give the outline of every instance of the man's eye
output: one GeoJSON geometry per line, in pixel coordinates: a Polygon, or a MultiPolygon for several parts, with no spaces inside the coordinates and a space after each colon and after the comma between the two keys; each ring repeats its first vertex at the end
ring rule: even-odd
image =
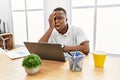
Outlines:
{"type": "Polygon", "coordinates": [[[62,17],[58,17],[55,19],[59,19],[60,20],[64,18],[62,17]]]}
{"type": "Polygon", "coordinates": [[[53,19],[56,20],[56,17],[53,19]]]}
{"type": "Polygon", "coordinates": [[[54,20],[61,20],[65,17],[55,17],[54,20]]]}

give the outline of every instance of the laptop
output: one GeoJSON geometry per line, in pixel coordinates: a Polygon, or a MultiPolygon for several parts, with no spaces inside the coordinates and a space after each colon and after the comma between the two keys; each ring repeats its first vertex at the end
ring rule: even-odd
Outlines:
{"type": "Polygon", "coordinates": [[[65,56],[64,55],[62,47],[61,49],[61,44],[55,44],[49,43],[45,43],[31,42],[24,42],[25,45],[29,52],[32,53],[39,55],[41,59],[50,60],[58,61],[65,62],[66,60],[65,56]]]}

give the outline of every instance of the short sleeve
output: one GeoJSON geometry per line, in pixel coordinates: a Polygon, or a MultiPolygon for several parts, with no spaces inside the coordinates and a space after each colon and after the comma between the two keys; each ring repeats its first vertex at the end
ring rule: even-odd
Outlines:
{"type": "Polygon", "coordinates": [[[78,45],[85,41],[89,41],[84,32],[81,28],[79,28],[75,31],[77,31],[76,34],[76,40],[78,45]]]}

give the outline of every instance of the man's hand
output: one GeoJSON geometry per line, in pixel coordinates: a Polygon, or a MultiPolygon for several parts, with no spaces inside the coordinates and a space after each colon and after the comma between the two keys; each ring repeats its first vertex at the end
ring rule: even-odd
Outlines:
{"type": "Polygon", "coordinates": [[[55,20],[54,20],[56,16],[54,11],[49,17],[49,22],[50,28],[54,28],[55,26],[55,20]]]}

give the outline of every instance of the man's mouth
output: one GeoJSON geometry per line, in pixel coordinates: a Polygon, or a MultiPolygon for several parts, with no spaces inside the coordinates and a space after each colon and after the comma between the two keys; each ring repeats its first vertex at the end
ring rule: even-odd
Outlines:
{"type": "Polygon", "coordinates": [[[57,30],[60,29],[60,25],[56,25],[55,27],[57,30]]]}

